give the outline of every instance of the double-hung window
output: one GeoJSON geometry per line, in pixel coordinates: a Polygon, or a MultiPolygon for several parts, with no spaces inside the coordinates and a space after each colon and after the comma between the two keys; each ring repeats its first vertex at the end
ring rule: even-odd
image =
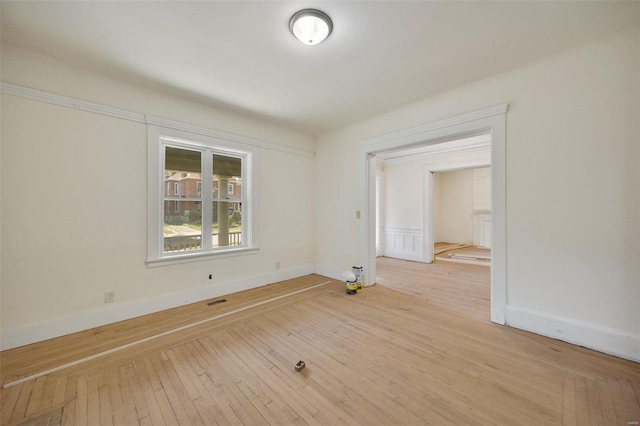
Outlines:
{"type": "Polygon", "coordinates": [[[226,140],[150,126],[148,143],[149,167],[148,187],[149,195],[148,255],[147,262],[151,266],[201,259],[208,256],[235,255],[257,251],[254,229],[255,193],[254,170],[258,150],[254,146],[226,140]]]}

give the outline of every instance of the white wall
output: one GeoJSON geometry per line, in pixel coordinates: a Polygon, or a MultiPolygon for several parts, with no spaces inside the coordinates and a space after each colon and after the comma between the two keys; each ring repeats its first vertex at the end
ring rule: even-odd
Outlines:
{"type": "Polygon", "coordinates": [[[508,323],[538,332],[640,360],[640,242],[639,144],[640,90],[640,36],[637,28],[593,42],[511,71],[328,133],[319,137],[316,154],[317,228],[317,269],[331,274],[361,260],[354,246],[342,244],[344,240],[359,241],[357,222],[352,212],[365,207],[358,204],[356,180],[351,177],[358,164],[358,142],[380,135],[505,103],[509,104],[506,127],[506,210],[508,323]],[[343,197],[335,197],[330,188],[344,187],[343,197]],[[612,338],[598,344],[592,336],[604,335],[612,338]]]}
{"type": "Polygon", "coordinates": [[[258,254],[152,268],[146,266],[147,167],[146,124],[4,94],[1,99],[2,199],[2,299],[1,303],[2,344],[5,348],[153,311],[313,272],[314,256],[314,177],[313,139],[304,134],[198,104],[125,84],[69,67],[44,56],[2,46],[2,81],[10,83],[244,136],[309,152],[310,156],[261,148],[258,180],[260,185],[258,220],[260,225],[260,250],[258,254]],[[105,291],[116,291],[116,303],[105,305],[103,301],[105,291]]]}
{"type": "Polygon", "coordinates": [[[414,229],[421,230],[423,225],[423,211],[422,202],[423,192],[422,173],[422,162],[416,161],[411,162],[406,162],[385,164],[384,172],[385,190],[385,227],[414,229]]]}
{"type": "Polygon", "coordinates": [[[491,211],[492,182],[491,175],[492,172],[490,167],[473,169],[472,173],[473,177],[473,211],[491,211]]]}
{"type": "Polygon", "coordinates": [[[473,187],[473,245],[490,248],[492,245],[492,207],[491,203],[492,193],[492,172],[491,167],[472,169],[473,187]]]}
{"type": "Polygon", "coordinates": [[[491,167],[481,168],[435,173],[434,178],[434,194],[438,194],[434,199],[434,236],[435,242],[451,242],[477,245],[478,223],[477,211],[491,212],[491,167]]]}
{"type": "Polygon", "coordinates": [[[422,163],[418,161],[396,163],[386,162],[383,174],[385,193],[383,202],[384,216],[383,230],[384,234],[384,256],[416,261],[423,261],[423,208],[422,203],[423,193],[422,174],[422,163]]]}
{"type": "Polygon", "coordinates": [[[438,210],[438,220],[434,220],[434,232],[435,242],[445,242],[473,244],[473,173],[471,169],[439,173],[439,203],[434,205],[434,209],[438,210]]]}
{"type": "MultiPolygon", "coordinates": [[[[315,159],[263,149],[260,176],[262,186],[260,216],[263,225],[259,255],[148,269],[144,265],[146,237],[145,125],[2,95],[1,218],[2,344],[26,331],[32,336],[45,336],[53,329],[97,320],[109,322],[125,314],[187,302],[210,295],[313,270],[337,277],[359,262],[357,210],[362,210],[356,176],[358,143],[364,139],[508,102],[507,127],[507,246],[508,324],[593,347],[593,336],[605,337],[599,349],[640,360],[640,190],[640,35],[637,28],[483,80],[320,136],[315,159]],[[116,290],[115,308],[103,309],[103,292],[116,290]],[[114,170],[133,181],[129,186],[114,180],[114,170]],[[283,237],[278,231],[281,226],[297,231],[283,237]],[[281,261],[284,271],[275,271],[275,261],[281,261]],[[205,279],[212,270],[215,278],[212,283],[205,279]],[[61,187],[59,198],[49,189],[61,187]]],[[[2,81],[302,149],[314,150],[311,137],[250,118],[97,76],[37,54],[2,45],[2,81]]]]}

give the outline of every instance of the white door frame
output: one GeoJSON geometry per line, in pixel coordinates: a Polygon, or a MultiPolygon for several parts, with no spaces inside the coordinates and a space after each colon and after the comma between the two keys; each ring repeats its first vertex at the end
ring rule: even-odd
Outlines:
{"type": "Polygon", "coordinates": [[[504,104],[474,112],[361,141],[358,152],[358,174],[362,211],[360,226],[359,255],[361,264],[365,267],[365,285],[373,285],[376,279],[375,220],[375,198],[376,154],[384,152],[437,143],[445,139],[487,133],[491,134],[492,198],[492,221],[491,300],[491,320],[496,323],[505,324],[505,308],[507,301],[506,261],[506,116],[508,105],[504,104]]]}
{"type": "Polygon", "coordinates": [[[384,214],[384,200],[385,194],[383,182],[384,180],[384,173],[380,165],[377,161],[376,166],[376,206],[375,208],[377,216],[376,227],[376,256],[384,256],[385,239],[386,240],[383,232],[384,214]]]}

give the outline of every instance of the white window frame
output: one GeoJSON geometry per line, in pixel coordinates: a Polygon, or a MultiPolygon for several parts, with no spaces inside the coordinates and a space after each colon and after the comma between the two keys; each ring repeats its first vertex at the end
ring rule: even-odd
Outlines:
{"type": "MultiPolygon", "coordinates": [[[[224,257],[256,253],[259,249],[258,244],[257,219],[256,213],[258,206],[257,167],[259,151],[258,147],[244,143],[171,129],[158,126],[148,125],[148,217],[147,266],[154,267],[224,257]],[[163,217],[165,150],[166,146],[203,151],[202,162],[202,171],[212,170],[213,153],[242,158],[242,178],[245,183],[242,193],[243,213],[242,246],[211,247],[211,236],[202,235],[202,249],[187,252],[171,253],[164,253],[163,217]]],[[[212,179],[207,179],[206,173],[201,173],[202,191],[203,224],[202,229],[210,228],[212,217],[205,218],[205,204],[210,197],[203,196],[208,193],[212,195],[212,179]]]]}

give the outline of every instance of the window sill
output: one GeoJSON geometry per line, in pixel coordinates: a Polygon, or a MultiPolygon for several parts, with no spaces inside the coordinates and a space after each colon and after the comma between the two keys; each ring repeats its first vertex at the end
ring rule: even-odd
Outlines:
{"type": "Polygon", "coordinates": [[[158,259],[146,259],[147,267],[150,268],[173,265],[193,262],[210,260],[245,255],[255,254],[259,251],[259,247],[253,247],[249,248],[243,248],[223,250],[215,252],[182,254],[158,259]]]}

